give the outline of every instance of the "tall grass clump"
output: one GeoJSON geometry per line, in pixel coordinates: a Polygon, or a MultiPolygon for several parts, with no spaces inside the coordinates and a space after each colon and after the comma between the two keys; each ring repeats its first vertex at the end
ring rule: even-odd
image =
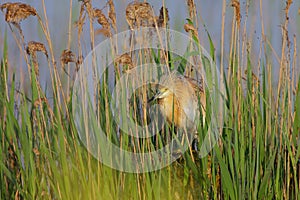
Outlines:
{"type": "MultiPolygon", "coordinates": [[[[47,17],[47,9],[43,0],[41,12],[28,4],[18,3],[5,3],[0,6],[9,29],[5,34],[0,63],[0,168],[0,199],[300,199],[300,193],[300,137],[300,83],[297,42],[298,35],[289,36],[289,12],[294,3],[290,0],[286,0],[283,21],[281,25],[281,54],[277,55],[270,41],[270,36],[265,34],[264,13],[262,9],[262,0],[259,1],[261,27],[259,52],[253,52],[250,35],[247,31],[248,14],[252,1],[246,1],[244,14],[239,1],[233,0],[229,3],[223,0],[220,48],[220,57],[215,56],[215,46],[212,36],[197,10],[196,1],[190,0],[179,2],[186,5],[189,18],[182,28],[199,47],[204,43],[199,36],[198,28],[203,26],[206,32],[211,57],[215,63],[220,63],[220,78],[225,84],[226,114],[218,142],[206,157],[199,158],[197,152],[187,151],[177,160],[165,168],[147,173],[127,173],[113,169],[101,163],[88,152],[77,132],[72,110],[73,86],[75,78],[84,60],[86,48],[90,51],[96,47],[95,36],[99,34],[111,41],[111,36],[119,32],[114,1],[109,0],[105,3],[91,0],[75,1],[70,0],[69,27],[68,41],[57,60],[47,17]],[[16,77],[19,70],[13,70],[8,42],[8,35],[12,35],[26,64],[30,88],[25,88],[16,77]],[[30,18],[35,18],[46,42],[36,41],[27,41],[24,35],[21,22],[30,18]],[[40,68],[47,67],[51,84],[45,90],[41,85],[40,68]],[[225,19],[231,15],[230,40],[225,40],[225,19]],[[274,76],[274,67],[273,54],[279,64],[277,85],[273,86],[274,76]],[[75,24],[72,23],[73,4],[79,4],[79,15],[75,24]],[[38,60],[44,56],[47,62],[47,66],[41,66],[38,60]]],[[[109,140],[118,147],[131,152],[142,152],[153,151],[164,146],[177,133],[175,125],[166,125],[156,137],[141,139],[125,134],[117,125],[110,107],[111,96],[109,84],[112,79],[116,83],[122,75],[140,65],[152,61],[158,65],[163,63],[171,72],[179,62],[178,72],[187,75],[193,75],[193,67],[186,62],[196,53],[200,54],[200,48],[185,50],[186,59],[164,50],[143,49],[124,54],[119,54],[119,48],[115,47],[110,51],[114,60],[112,67],[114,72],[107,70],[99,82],[94,82],[97,106],[95,113],[100,122],[90,122],[100,125],[109,140]]],[[[146,27],[161,28],[171,28],[168,21],[173,19],[163,1],[160,11],[154,10],[149,1],[135,2],[127,4],[124,14],[130,30],[146,27]]],[[[148,124],[147,101],[155,89],[152,85],[146,84],[135,91],[130,100],[130,113],[123,112],[119,115],[131,115],[136,124],[148,124]]],[[[198,138],[201,143],[209,127],[205,124],[198,124],[198,138]]],[[[206,109],[210,110],[212,106],[208,102],[206,109]]],[[[135,84],[129,81],[131,87],[135,84]]]]}

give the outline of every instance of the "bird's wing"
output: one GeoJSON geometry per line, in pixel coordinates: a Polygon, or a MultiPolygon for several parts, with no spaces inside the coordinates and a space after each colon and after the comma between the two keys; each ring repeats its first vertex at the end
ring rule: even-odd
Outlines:
{"type": "Polygon", "coordinates": [[[196,93],[201,92],[199,93],[204,93],[203,81],[200,79],[201,80],[196,80],[192,78],[185,76],[185,78],[193,88],[195,92],[196,93]]]}
{"type": "Polygon", "coordinates": [[[206,105],[206,101],[205,90],[203,84],[203,80],[196,80],[192,78],[188,77],[185,77],[186,79],[192,87],[195,93],[193,94],[196,95],[196,99],[200,98],[201,108],[204,113],[205,111],[206,105]]]}

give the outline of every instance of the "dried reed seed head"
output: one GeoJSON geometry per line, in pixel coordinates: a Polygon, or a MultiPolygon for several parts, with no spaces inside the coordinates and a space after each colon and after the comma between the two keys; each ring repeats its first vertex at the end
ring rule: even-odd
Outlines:
{"type": "Polygon", "coordinates": [[[189,16],[192,18],[194,18],[192,17],[196,14],[194,13],[196,9],[195,6],[194,0],[187,0],[187,3],[189,12],[189,16]]]}
{"type": "Polygon", "coordinates": [[[116,23],[116,18],[115,7],[113,1],[114,0],[109,0],[108,3],[109,7],[109,11],[108,16],[112,23],[112,27],[113,27],[115,31],[117,31],[116,28],[117,30],[116,26],[117,28],[116,23]]]}
{"type": "Polygon", "coordinates": [[[187,3],[188,7],[193,9],[195,7],[194,0],[187,0],[187,3]]]}
{"type": "Polygon", "coordinates": [[[194,35],[199,39],[198,36],[198,32],[196,28],[191,24],[186,23],[184,26],[184,30],[187,32],[190,32],[194,35]]]}
{"type": "Polygon", "coordinates": [[[144,20],[145,21],[153,21],[154,15],[152,7],[149,3],[145,2],[133,2],[129,4],[128,5],[126,8],[126,19],[130,27],[133,28],[136,21],[137,23],[138,21],[137,26],[141,25],[143,24],[138,24],[144,20]]]}
{"type": "Polygon", "coordinates": [[[76,63],[77,59],[76,56],[71,50],[65,49],[62,53],[60,57],[61,63],[64,64],[68,64],[70,62],[76,63]]]}
{"type": "Polygon", "coordinates": [[[196,28],[191,24],[186,23],[184,26],[184,30],[187,32],[193,31],[191,32],[197,32],[196,28]]]}
{"type": "Polygon", "coordinates": [[[165,27],[167,23],[169,20],[169,18],[168,9],[163,6],[162,6],[160,10],[160,13],[158,17],[157,22],[158,27],[165,27]]]}
{"type": "Polygon", "coordinates": [[[0,8],[2,12],[5,8],[6,9],[5,18],[6,22],[15,23],[19,24],[20,22],[21,21],[32,15],[32,16],[36,16],[37,14],[36,10],[32,7],[29,5],[21,3],[5,3],[0,6],[0,8]]]}
{"type": "Polygon", "coordinates": [[[46,56],[48,59],[48,54],[46,49],[43,43],[32,41],[30,41],[27,46],[26,50],[27,54],[32,55],[36,55],[34,54],[38,51],[43,52],[46,56]]]}
{"type": "Polygon", "coordinates": [[[105,15],[104,15],[100,9],[94,9],[93,12],[93,17],[98,20],[96,21],[105,29],[110,30],[110,24],[108,20],[105,15]]]}
{"type": "Polygon", "coordinates": [[[85,10],[86,12],[87,13],[89,18],[93,20],[94,18],[94,10],[91,3],[91,0],[83,0],[83,2],[81,6],[80,17],[82,17],[84,13],[85,10]]]}
{"type": "Polygon", "coordinates": [[[293,2],[293,0],[286,0],[286,5],[285,9],[286,19],[288,20],[289,19],[288,16],[289,9],[291,5],[293,2]]]}
{"type": "Polygon", "coordinates": [[[41,42],[30,41],[27,46],[26,49],[27,54],[31,55],[33,65],[36,76],[39,77],[39,70],[37,58],[36,52],[38,51],[43,52],[46,56],[48,59],[48,54],[46,49],[44,45],[45,44],[39,43],[41,42]]]}
{"type": "Polygon", "coordinates": [[[93,17],[93,10],[92,5],[90,0],[83,0],[83,4],[82,5],[91,17],[92,15],[93,17]]]}
{"type": "Polygon", "coordinates": [[[115,63],[120,64],[124,66],[126,66],[129,68],[126,70],[129,70],[133,68],[134,68],[134,64],[133,64],[131,56],[127,53],[125,53],[117,57],[114,61],[115,63]]]}
{"type": "Polygon", "coordinates": [[[169,21],[168,9],[163,6],[162,6],[160,10],[159,20],[160,19],[164,19],[162,20],[167,19],[165,20],[169,21]]]}
{"type": "Polygon", "coordinates": [[[240,2],[237,0],[232,0],[231,4],[232,8],[233,6],[235,10],[235,15],[238,27],[239,29],[240,27],[241,19],[240,6],[240,2]]]}

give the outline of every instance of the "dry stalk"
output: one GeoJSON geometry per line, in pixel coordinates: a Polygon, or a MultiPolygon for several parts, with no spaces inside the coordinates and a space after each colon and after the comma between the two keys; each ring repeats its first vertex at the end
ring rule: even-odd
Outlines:
{"type": "Polygon", "coordinates": [[[285,13],[287,21],[288,19],[288,15],[289,9],[291,5],[293,2],[293,0],[287,0],[286,2],[285,13]]]}
{"type": "Polygon", "coordinates": [[[83,27],[85,19],[84,10],[85,10],[84,8],[84,4],[82,4],[80,8],[79,17],[79,18],[75,23],[75,27],[77,27],[78,31],[78,38],[80,38],[83,30],[83,27]]]}
{"type": "Polygon", "coordinates": [[[240,28],[241,19],[240,6],[240,2],[237,0],[232,0],[231,5],[234,9],[235,11],[235,17],[237,24],[239,30],[240,28]]]}
{"type": "MultiPolygon", "coordinates": [[[[2,184],[5,185],[6,189],[7,191],[9,186],[9,185],[14,183],[16,182],[20,184],[21,184],[22,178],[21,180],[21,175],[20,166],[18,160],[19,160],[18,156],[16,152],[17,144],[16,146],[13,140],[14,139],[9,139],[9,142],[6,153],[5,166],[10,172],[15,174],[16,175],[16,179],[12,180],[8,176],[4,174],[4,180],[2,184]]],[[[15,199],[20,199],[20,194],[19,196],[18,190],[15,195],[15,199]]]]}
{"type": "Polygon", "coordinates": [[[195,0],[187,0],[187,2],[189,13],[190,18],[193,19],[196,15],[196,7],[194,1],[195,0]]]}
{"type": "Polygon", "coordinates": [[[44,102],[47,107],[47,109],[49,113],[51,121],[53,122],[54,117],[54,113],[53,110],[52,110],[47,98],[43,97],[41,98],[37,98],[39,99],[35,100],[33,105],[35,110],[36,109],[39,107],[42,108],[43,104],[44,102]]]}
{"type": "MultiPolygon", "coordinates": [[[[85,19],[84,10],[85,10],[84,8],[84,4],[82,4],[80,8],[79,18],[78,21],[75,22],[75,27],[77,27],[77,32],[78,48],[78,55],[80,56],[77,56],[81,58],[83,57],[82,54],[81,39],[80,40],[83,31],[83,27],[85,19]]],[[[82,58],[81,63],[78,64],[81,64],[83,59],[82,58]]]]}
{"type": "Polygon", "coordinates": [[[109,11],[108,16],[111,21],[111,24],[115,32],[117,32],[116,17],[115,7],[113,1],[114,0],[109,0],[108,3],[109,7],[109,11]]]}
{"type": "MultiPolygon", "coordinates": [[[[187,22],[184,26],[184,30],[189,33],[190,33],[190,38],[196,38],[198,41],[199,42],[198,45],[200,45],[200,41],[197,28],[192,24],[188,23],[187,22]]],[[[191,75],[193,71],[193,66],[190,64],[189,63],[186,67],[185,73],[187,76],[191,76],[191,75]]],[[[193,63],[194,62],[199,70],[201,70],[202,65],[201,64],[197,64],[195,63],[199,63],[199,61],[196,57],[192,57],[188,59],[193,59],[193,63]]],[[[193,47],[192,46],[190,50],[192,51],[192,48],[195,48],[193,47]]],[[[203,77],[202,78],[203,80],[203,77]]]]}
{"type": "MultiPolygon", "coordinates": [[[[282,94],[282,88],[285,88],[288,80],[289,82],[288,68],[289,62],[288,58],[290,57],[290,42],[288,34],[288,30],[289,18],[288,14],[290,6],[291,5],[293,1],[291,0],[286,0],[285,15],[285,21],[283,26],[282,27],[282,42],[281,57],[280,61],[279,78],[277,92],[277,98],[275,107],[276,109],[276,118],[279,118],[280,112],[279,114],[280,104],[280,96],[285,94],[282,94]]],[[[283,118],[281,118],[280,123],[280,131],[282,131],[284,122],[283,118]]],[[[284,110],[283,107],[286,104],[282,102],[281,104],[282,108],[281,110],[284,110]]],[[[282,143],[282,135],[280,135],[280,146],[282,143]]]]}
{"type": "Polygon", "coordinates": [[[47,132],[46,130],[47,128],[45,117],[43,106],[46,105],[50,119],[51,124],[55,123],[54,122],[54,114],[46,97],[38,97],[33,103],[33,107],[31,111],[31,113],[33,121],[33,125],[35,128],[33,129],[34,133],[35,136],[36,134],[38,129],[40,128],[37,115],[37,112],[41,112],[42,118],[41,118],[43,126],[44,129],[43,129],[37,132],[41,132],[41,136],[44,141],[45,136],[44,131],[46,131],[46,136],[49,143],[49,140],[47,132]]]}
{"type": "Polygon", "coordinates": [[[82,5],[84,9],[88,14],[91,19],[93,19],[94,13],[93,6],[92,8],[91,0],[84,0],[82,4],[82,5]]]}
{"type": "MultiPolygon", "coordinates": [[[[73,0],[69,0],[69,15],[68,32],[68,36],[67,49],[70,49],[71,47],[72,37],[73,33],[72,28],[72,20],[73,16],[72,12],[73,8],[73,0]]],[[[68,75],[67,82],[67,88],[71,88],[70,87],[70,81],[71,81],[69,76],[68,75]]],[[[69,97],[70,93],[69,89],[66,92],[66,96],[69,97]]],[[[69,65],[67,70],[64,71],[69,71],[69,65]]]]}
{"type": "Polygon", "coordinates": [[[198,28],[198,24],[197,15],[198,17],[197,12],[196,5],[194,0],[187,0],[187,4],[189,13],[189,17],[194,24],[196,28],[197,30],[198,28]]]}

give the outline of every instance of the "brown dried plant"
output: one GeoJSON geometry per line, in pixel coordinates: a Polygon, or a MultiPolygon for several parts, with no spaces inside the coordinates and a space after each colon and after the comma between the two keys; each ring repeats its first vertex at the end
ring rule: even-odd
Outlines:
{"type": "Polygon", "coordinates": [[[125,72],[128,71],[135,67],[135,66],[130,55],[127,53],[125,53],[115,58],[114,62],[117,64],[119,64],[124,65],[122,66],[127,68],[122,70],[125,72]]]}
{"type": "Polygon", "coordinates": [[[149,26],[153,24],[153,21],[155,18],[152,7],[149,3],[145,2],[131,2],[126,8],[126,19],[131,29],[134,29],[137,25],[137,27],[144,26],[149,26]]]}
{"type": "Polygon", "coordinates": [[[0,8],[3,13],[5,8],[6,9],[5,16],[5,21],[14,25],[18,30],[24,41],[24,38],[21,27],[20,26],[20,22],[30,16],[38,16],[37,12],[34,8],[29,5],[21,3],[5,3],[1,5],[0,4],[0,8]]]}
{"type": "Polygon", "coordinates": [[[19,24],[20,22],[30,16],[35,16],[37,15],[37,11],[32,7],[29,5],[21,3],[5,3],[0,6],[1,11],[5,11],[3,10],[6,9],[5,17],[5,21],[11,23],[19,24]]]}
{"type": "Polygon", "coordinates": [[[198,38],[198,33],[197,29],[191,24],[187,23],[184,25],[184,29],[186,32],[190,32],[198,38]]]}
{"type": "Polygon", "coordinates": [[[193,19],[196,15],[196,7],[194,1],[195,0],[187,0],[187,2],[189,13],[190,18],[193,19]]]}
{"type": "Polygon", "coordinates": [[[30,41],[27,46],[26,52],[31,55],[33,55],[38,51],[39,51],[45,54],[48,59],[48,54],[46,49],[43,43],[38,42],[34,41],[30,41]]]}
{"type": "Polygon", "coordinates": [[[48,53],[46,49],[44,44],[39,42],[31,41],[30,41],[27,46],[26,50],[27,54],[31,55],[32,61],[36,75],[37,75],[38,78],[39,76],[39,71],[37,57],[36,52],[40,52],[44,53],[47,58],[48,58],[48,53]]]}
{"type": "Polygon", "coordinates": [[[79,17],[79,18],[75,23],[75,25],[78,29],[78,37],[80,38],[81,35],[83,30],[83,27],[85,19],[84,10],[85,12],[84,4],[82,4],[80,8],[79,17]]]}
{"type": "Polygon", "coordinates": [[[94,14],[93,9],[91,2],[91,0],[83,0],[83,4],[82,5],[84,9],[88,14],[90,17],[91,18],[93,19],[94,14]]]}
{"type": "Polygon", "coordinates": [[[62,64],[67,64],[71,62],[77,63],[76,56],[71,50],[66,49],[64,50],[63,51],[60,57],[60,60],[62,64]]]}
{"type": "MultiPolygon", "coordinates": [[[[81,7],[78,20],[75,24],[78,28],[78,38],[80,38],[82,33],[84,22],[86,18],[85,12],[86,13],[87,13],[89,18],[91,21],[95,20],[104,28],[96,30],[96,34],[102,34],[108,37],[111,36],[111,32],[109,20],[108,19],[101,10],[97,8],[93,8],[90,0],[84,0],[82,4],[81,3],[81,7]]],[[[114,6],[112,1],[107,3],[110,5],[109,17],[112,22],[112,26],[115,30],[116,32],[116,24],[115,11],[114,6]]]]}
{"type": "Polygon", "coordinates": [[[78,55],[79,57],[83,57],[82,54],[81,40],[81,36],[83,32],[83,28],[85,20],[85,16],[84,14],[85,8],[84,4],[81,4],[79,15],[79,17],[78,21],[75,22],[75,27],[77,27],[77,32],[78,48],[78,55]]]}
{"type": "Polygon", "coordinates": [[[106,32],[110,34],[108,35],[111,35],[110,26],[110,24],[108,20],[101,10],[96,8],[94,8],[93,11],[93,18],[96,19],[97,19],[97,21],[103,28],[103,30],[104,28],[106,32]]]}
{"type": "Polygon", "coordinates": [[[117,32],[116,17],[115,7],[113,1],[114,0],[108,0],[109,10],[109,11],[108,15],[110,20],[111,20],[111,24],[115,32],[117,32]]]}
{"type": "Polygon", "coordinates": [[[231,5],[235,10],[235,16],[238,28],[240,29],[241,18],[240,7],[240,2],[237,0],[232,0],[231,5]]]}
{"type": "Polygon", "coordinates": [[[64,71],[67,75],[69,75],[65,68],[65,65],[71,62],[75,63],[76,65],[76,72],[77,70],[77,60],[76,55],[70,50],[67,49],[63,50],[63,51],[60,57],[60,59],[61,65],[64,71]]]}
{"type": "Polygon", "coordinates": [[[168,23],[169,19],[168,9],[163,6],[162,6],[160,10],[160,13],[158,17],[157,18],[157,26],[160,27],[166,27],[167,23],[168,23]]]}
{"type": "Polygon", "coordinates": [[[288,18],[288,14],[289,10],[290,7],[293,2],[293,0],[287,0],[286,3],[285,12],[286,18],[288,18]]]}

